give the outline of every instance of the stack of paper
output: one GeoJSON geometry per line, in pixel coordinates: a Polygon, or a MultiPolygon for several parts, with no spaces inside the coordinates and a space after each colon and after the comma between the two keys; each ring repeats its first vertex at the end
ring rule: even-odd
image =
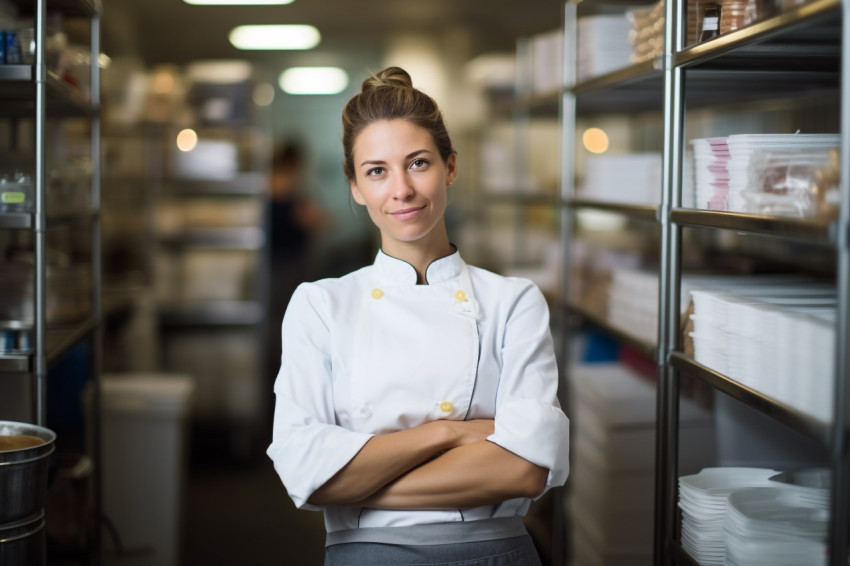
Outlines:
{"type": "Polygon", "coordinates": [[[729,210],[729,175],[727,166],[730,156],[726,138],[718,137],[692,140],[694,166],[694,203],[696,208],[714,210],[729,210]]]}
{"type": "Polygon", "coordinates": [[[837,300],[834,287],[811,282],[802,283],[781,279],[771,283],[763,280],[758,284],[742,279],[731,279],[725,282],[714,281],[706,287],[692,289],[690,293],[694,304],[692,336],[696,361],[758,392],[822,420],[829,421],[832,415],[834,352],[834,331],[837,300]]]}
{"type": "MultiPolygon", "coordinates": [[[[761,214],[785,214],[784,210],[795,210],[803,207],[795,207],[793,204],[766,211],[760,204],[759,194],[777,192],[778,184],[775,188],[772,177],[775,173],[767,168],[771,162],[765,159],[765,155],[822,155],[821,161],[826,161],[828,150],[841,144],[839,134],[740,134],[726,137],[703,138],[692,140],[694,156],[695,196],[695,207],[713,210],[723,210],[761,214]]],[[[778,195],[787,199],[801,198],[792,191],[790,195],[778,195]]],[[[812,166],[812,158],[807,157],[802,164],[812,166]]],[[[787,190],[783,187],[779,192],[787,190]]]]}
{"type": "Polygon", "coordinates": [[[595,200],[610,201],[634,204],[656,204],[660,203],[661,183],[661,155],[657,153],[618,154],[602,154],[588,156],[585,165],[585,178],[583,186],[579,191],[579,197],[595,200]]]}
{"type": "Polygon", "coordinates": [[[598,15],[581,18],[578,22],[577,37],[577,47],[578,53],[576,74],[579,81],[611,72],[629,65],[632,49],[629,39],[630,23],[622,13],[615,15],[598,15]]]}

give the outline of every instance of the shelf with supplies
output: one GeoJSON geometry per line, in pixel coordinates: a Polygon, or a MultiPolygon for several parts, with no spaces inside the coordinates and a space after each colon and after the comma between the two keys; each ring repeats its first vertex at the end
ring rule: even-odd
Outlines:
{"type": "MultiPolygon", "coordinates": [[[[101,0],[49,0],[46,5],[52,10],[58,11],[70,17],[76,17],[91,18],[98,15],[102,12],[102,4],[101,0]]],[[[22,15],[32,15],[34,9],[33,2],[26,0],[12,0],[13,3],[20,7],[22,15]]]]}
{"type": "MultiPolygon", "coordinates": [[[[34,65],[0,65],[0,116],[19,116],[23,112],[32,112],[35,108],[35,101],[28,97],[36,82],[34,65]]],[[[46,103],[52,117],[70,117],[75,116],[84,117],[92,114],[97,110],[86,97],[82,95],[81,91],[60,78],[55,73],[48,71],[46,75],[45,87],[47,98],[46,103]]]]}
{"type": "Polygon", "coordinates": [[[671,365],[687,375],[698,379],[708,384],[714,388],[763,413],[825,446],[829,446],[830,429],[828,423],[822,421],[775,400],[754,389],[745,386],[697,362],[682,352],[671,352],[669,359],[671,365]]]}
{"type": "MultiPolygon", "coordinates": [[[[664,566],[710,564],[684,532],[678,480],[688,473],[681,404],[696,391],[714,413],[717,454],[716,467],[748,466],[729,462],[783,461],[788,469],[810,465],[824,470],[832,487],[817,505],[825,535],[814,542],[827,549],[825,564],[847,564],[850,520],[848,431],[850,363],[846,349],[850,303],[850,190],[847,177],[850,131],[845,117],[850,100],[843,74],[848,70],[847,5],[837,0],[759,2],[757,20],[734,11],[744,3],[724,2],[729,11],[712,39],[696,42],[705,2],[681,0],[632,6],[614,1],[565,3],[565,76],[574,79],[564,93],[565,163],[562,194],[568,214],[566,279],[579,290],[565,310],[620,344],[654,356],[658,407],[655,442],[654,501],[654,547],[635,559],[664,566]],[[642,341],[597,314],[606,285],[614,286],[616,273],[635,273],[633,303],[647,303],[633,314],[649,315],[657,303],[657,345],[642,341]],[[658,199],[616,178],[613,157],[628,152],[658,152],[661,170],[658,199]],[[592,163],[582,129],[613,127],[611,162],[592,163]],[[659,231],[651,261],[625,253],[624,241],[646,226],[659,231]],[[794,296],[764,295],[763,277],[779,275],[807,280],[787,283],[794,296]],[[791,166],[781,159],[788,155],[808,158],[798,186],[778,185],[791,166]],[[750,295],[709,279],[738,276],[756,292],[750,295]],[[633,40],[649,29],[642,54],[622,42],[627,34],[633,40]],[[685,301],[700,294],[725,295],[711,302],[703,298],[701,312],[685,301]],[[621,43],[617,57],[607,58],[600,46],[621,43]],[[583,225],[581,211],[609,213],[583,225]],[[681,340],[700,344],[694,356],[681,340]],[[593,185],[587,182],[589,164],[596,167],[593,185]],[[694,157],[708,145],[712,159],[694,157]],[[766,370],[782,358],[781,372],[766,370]],[[682,337],[682,323],[696,329],[682,337]],[[644,128],[631,139],[627,128],[644,128]],[[774,351],[776,359],[757,362],[774,351]],[[590,246],[582,238],[597,237],[590,246]]],[[[605,353],[608,342],[591,343],[605,353]]],[[[593,539],[608,552],[615,546],[593,539]]],[[[624,286],[620,304],[629,297],[624,286]]]]}
{"type": "Polygon", "coordinates": [[[839,45],[841,31],[840,0],[816,0],[790,9],[701,43],[687,46],[673,54],[673,65],[687,67],[703,64],[717,68],[773,68],[784,71],[836,71],[841,53],[839,45]]]}
{"type": "Polygon", "coordinates": [[[721,211],[694,209],[673,209],[670,214],[671,221],[684,226],[696,226],[714,228],[808,241],[815,244],[834,245],[836,241],[836,225],[833,221],[814,218],[810,219],[721,211]]]}
{"type": "Polygon", "coordinates": [[[603,317],[577,305],[571,304],[566,307],[567,312],[577,316],[594,327],[597,328],[627,344],[650,359],[656,359],[656,353],[657,347],[654,343],[633,335],[623,329],[613,325],[603,317]]]}
{"type": "Polygon", "coordinates": [[[26,556],[49,564],[71,554],[82,563],[101,563],[101,542],[98,518],[103,516],[101,496],[102,465],[100,439],[101,428],[99,398],[103,338],[101,293],[100,76],[101,3],[97,0],[9,0],[3,4],[4,28],[4,41],[19,39],[20,57],[13,50],[4,52],[7,63],[0,66],[0,254],[2,259],[0,330],[3,341],[0,356],[0,419],[33,423],[55,434],[50,470],[58,478],[68,473],[68,455],[90,462],[92,470],[75,483],[73,498],[58,497],[39,511],[54,528],[21,540],[28,549],[26,556]],[[87,411],[71,391],[76,387],[94,390],[87,411]],[[71,529],[75,532],[72,543],[54,534],[71,529]],[[64,417],[79,412],[79,419],[64,417]],[[59,36],[70,41],[51,41],[59,36]]]}
{"type": "Polygon", "coordinates": [[[571,199],[566,202],[570,207],[577,210],[586,209],[596,210],[615,213],[632,218],[651,221],[657,221],[658,217],[658,206],[647,204],[634,204],[611,201],[594,200],[584,199],[571,199]]]}

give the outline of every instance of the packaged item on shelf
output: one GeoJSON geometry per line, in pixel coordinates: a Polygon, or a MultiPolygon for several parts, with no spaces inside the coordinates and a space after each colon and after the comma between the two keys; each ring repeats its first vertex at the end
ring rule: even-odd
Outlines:
{"type": "Polygon", "coordinates": [[[22,63],[21,56],[21,52],[17,32],[13,31],[6,31],[4,35],[4,64],[17,65],[22,63]]]}
{"type": "Polygon", "coordinates": [[[4,173],[0,170],[0,213],[5,212],[28,212],[32,209],[33,193],[33,184],[31,176],[17,169],[8,174],[4,173]]]}
{"type": "Polygon", "coordinates": [[[699,42],[705,42],[719,35],[721,9],[719,4],[715,3],[709,3],[704,6],[701,16],[700,23],[700,30],[699,42]]]}
{"type": "MultiPolygon", "coordinates": [[[[767,152],[802,155],[819,152],[824,155],[822,167],[825,171],[837,168],[837,163],[831,165],[827,157],[830,150],[839,146],[840,138],[838,134],[740,134],[723,137],[692,139],[694,167],[694,199],[696,208],[768,214],[760,209],[762,197],[754,199],[753,195],[759,192],[752,184],[753,177],[758,171],[754,158],[767,152]]],[[[777,211],[769,214],[783,214],[786,208],[796,216],[803,216],[795,206],[777,207],[777,211]]],[[[806,208],[806,216],[814,216],[820,208],[814,205],[806,208]]],[[[827,198],[828,189],[823,192],[823,199],[835,199],[834,194],[827,198]]],[[[832,179],[831,175],[827,173],[825,177],[832,179]]]]}
{"type": "Polygon", "coordinates": [[[35,38],[35,29],[30,21],[18,28],[18,44],[20,51],[21,63],[29,65],[34,63],[34,59],[36,47],[35,38]]]}
{"type": "MultiPolygon", "coordinates": [[[[830,149],[789,150],[759,150],[752,155],[748,166],[749,182],[746,189],[742,190],[746,204],[746,211],[760,214],[802,217],[811,217],[819,215],[821,205],[829,189],[819,199],[816,184],[818,172],[826,170],[830,163],[830,149]]],[[[837,184],[830,189],[837,191],[837,184]]]]}
{"type": "Polygon", "coordinates": [[[579,81],[614,71],[629,65],[632,48],[629,40],[630,28],[630,23],[625,15],[598,15],[590,16],[579,19],[577,33],[577,65],[576,74],[579,81]]]}
{"type": "Polygon", "coordinates": [[[664,5],[662,0],[648,7],[633,8],[626,11],[626,17],[631,25],[629,40],[632,46],[631,63],[638,63],[662,55],[664,51],[664,30],[665,26],[664,5]]]}

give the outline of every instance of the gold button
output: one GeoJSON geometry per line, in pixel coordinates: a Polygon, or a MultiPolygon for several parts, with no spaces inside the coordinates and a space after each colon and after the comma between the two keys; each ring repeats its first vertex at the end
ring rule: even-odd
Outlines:
{"type": "Polygon", "coordinates": [[[371,295],[373,299],[380,299],[384,294],[382,290],[378,288],[374,288],[371,292],[371,295]]]}
{"type": "Polygon", "coordinates": [[[465,291],[463,290],[459,290],[455,293],[455,297],[458,301],[465,302],[467,301],[467,297],[465,291]]]}
{"type": "Polygon", "coordinates": [[[444,401],[440,403],[440,408],[443,412],[448,413],[452,412],[453,408],[454,410],[454,404],[449,401],[444,401]]]}

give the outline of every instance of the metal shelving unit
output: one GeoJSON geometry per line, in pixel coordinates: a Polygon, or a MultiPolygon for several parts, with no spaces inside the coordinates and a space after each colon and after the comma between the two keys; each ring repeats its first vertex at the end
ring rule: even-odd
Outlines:
{"type": "Polygon", "coordinates": [[[685,552],[678,540],[680,518],[677,503],[680,380],[684,376],[725,395],[810,440],[827,454],[832,479],[829,565],[847,564],[850,521],[850,454],[846,437],[850,426],[850,364],[847,345],[850,340],[850,160],[850,32],[848,24],[848,3],[837,0],[816,0],[700,44],[684,46],[686,1],[680,0],[665,5],[665,55],[584,81],[575,81],[575,33],[578,16],[600,7],[619,5],[616,1],[568,2],[565,7],[565,61],[566,85],[562,102],[563,139],[562,212],[565,237],[565,274],[571,267],[570,247],[575,213],[583,208],[620,214],[631,220],[656,222],[660,230],[657,346],[622,332],[581,307],[565,304],[564,310],[649,355],[657,362],[656,489],[654,564],[694,566],[698,563],[685,552]],[[679,342],[683,233],[685,227],[711,233],[725,231],[833,251],[838,307],[835,344],[835,415],[831,422],[822,422],[698,363],[684,353],[679,342]],[[841,111],[841,199],[839,216],[836,220],[802,219],[682,208],[682,184],[687,109],[702,109],[757,100],[802,97],[820,93],[839,94],[841,111]],[[663,115],[662,197],[657,206],[636,206],[623,203],[598,202],[575,198],[575,132],[578,115],[657,111],[663,115]]]}
{"type": "MultiPolygon", "coordinates": [[[[667,329],[664,350],[668,363],[660,386],[665,418],[659,431],[659,452],[663,454],[658,485],[656,530],[660,564],[694,564],[677,542],[678,518],[677,510],[678,404],[681,375],[696,379],[826,448],[832,480],[831,519],[829,532],[830,564],[845,564],[847,560],[848,497],[847,400],[848,369],[846,356],[848,308],[847,261],[848,192],[847,170],[848,126],[848,89],[839,61],[846,71],[848,48],[846,19],[842,30],[842,11],[846,12],[846,5],[836,0],[818,0],[684,50],[680,26],[668,26],[668,45],[672,46],[665,107],[671,127],[666,148],[668,186],[664,188],[670,207],[666,251],[669,262],[665,288],[661,291],[662,323],[667,329]],[[834,249],[838,294],[838,322],[836,326],[835,415],[833,422],[821,422],[697,363],[679,351],[676,314],[680,305],[679,282],[682,273],[682,226],[697,226],[711,230],[729,230],[771,238],[788,239],[834,249]],[[740,93],[732,81],[744,71],[792,85],[786,97],[804,93],[793,86],[803,84],[813,90],[841,91],[842,180],[840,217],[835,221],[789,219],[750,214],[682,209],[680,188],[684,133],[678,125],[684,123],[686,107],[690,105],[691,79],[709,72],[716,80],[719,93],[728,88],[721,101],[754,95],[746,90],[740,93]],[[808,82],[793,80],[804,68],[808,82]]],[[[685,19],[679,3],[667,11],[669,21],[680,22],[685,19]]],[[[754,96],[765,95],[762,84],[754,96]]]]}
{"type": "MultiPolygon", "coordinates": [[[[99,0],[11,0],[22,16],[32,16],[35,29],[34,64],[0,65],[0,118],[13,124],[11,134],[14,138],[19,122],[32,128],[32,147],[25,148],[32,156],[33,195],[31,212],[0,212],[0,229],[29,233],[32,240],[34,297],[32,320],[0,322],[0,328],[29,331],[32,345],[29,350],[0,354],[0,392],[4,389],[3,378],[25,376],[31,381],[31,422],[48,427],[47,400],[48,375],[58,361],[73,347],[82,342],[90,343],[91,420],[86,423],[91,440],[85,449],[94,466],[88,485],[85,513],[93,519],[93,526],[98,527],[100,508],[99,385],[102,333],[100,238],[100,82],[99,69],[101,4],[99,0]],[[83,318],[70,323],[53,323],[48,316],[47,256],[49,231],[57,227],[72,225],[74,229],[88,232],[91,282],[91,308],[83,318]],[[46,147],[58,141],[48,137],[48,126],[67,119],[86,120],[88,131],[88,155],[91,165],[88,206],[83,209],[59,212],[50,210],[47,170],[50,158],[46,147]],[[62,80],[47,67],[45,40],[47,16],[51,13],[60,13],[65,17],[89,21],[90,45],[90,83],[86,85],[90,95],[84,96],[81,90],[62,80]]],[[[86,549],[79,552],[77,558],[86,563],[100,563],[100,540],[98,528],[93,528],[87,540],[86,549]]],[[[12,139],[11,144],[15,148],[18,140],[12,139]]]]}

